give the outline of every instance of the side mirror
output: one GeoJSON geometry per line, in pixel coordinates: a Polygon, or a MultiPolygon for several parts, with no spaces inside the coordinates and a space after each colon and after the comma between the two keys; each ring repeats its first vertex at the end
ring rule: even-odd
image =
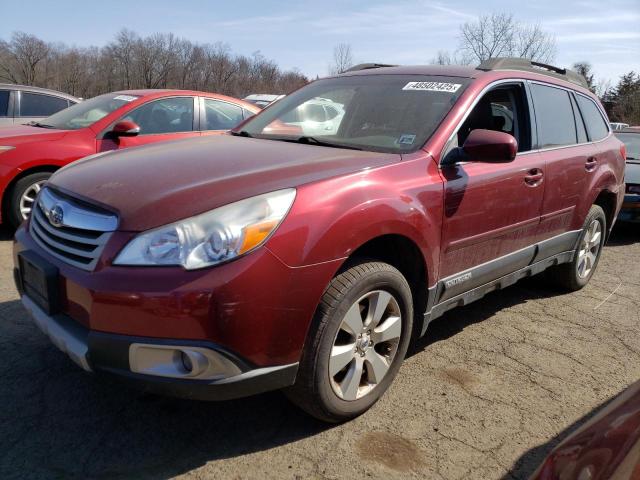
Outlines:
{"type": "Polygon", "coordinates": [[[470,132],[462,148],[468,159],[472,161],[496,163],[504,163],[514,161],[518,148],[517,140],[511,135],[504,132],[482,129],[475,129],[470,132]]]}
{"type": "Polygon", "coordinates": [[[116,123],[110,132],[117,137],[124,136],[137,136],[140,132],[140,126],[134,122],[128,120],[124,120],[116,123]]]}

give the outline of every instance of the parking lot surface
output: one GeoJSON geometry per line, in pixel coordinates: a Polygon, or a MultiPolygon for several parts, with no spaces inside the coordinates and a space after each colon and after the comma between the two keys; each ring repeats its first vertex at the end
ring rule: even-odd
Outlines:
{"type": "Polygon", "coordinates": [[[340,426],[328,426],[311,419],[291,406],[279,392],[231,402],[205,403],[158,397],[132,390],[115,381],[86,374],[58,351],[27,317],[13,285],[10,232],[0,232],[0,478],[227,478],[232,479],[281,478],[290,479],[337,478],[526,479],[550,450],[604,403],[640,377],[640,228],[625,225],[615,231],[591,283],[579,293],[564,294],[550,287],[544,279],[532,278],[437,319],[404,364],[394,384],[378,404],[360,418],[340,426]]]}

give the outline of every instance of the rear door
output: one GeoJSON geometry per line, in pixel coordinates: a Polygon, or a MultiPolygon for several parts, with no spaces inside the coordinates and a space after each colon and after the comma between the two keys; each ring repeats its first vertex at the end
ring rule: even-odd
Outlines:
{"type": "Polygon", "coordinates": [[[544,159],[547,179],[542,211],[539,241],[547,240],[541,249],[539,256],[544,257],[573,249],[580,228],[584,219],[579,218],[579,213],[587,191],[589,178],[597,167],[597,157],[594,153],[593,147],[588,141],[585,125],[573,92],[557,86],[532,81],[530,85],[535,111],[539,152],[544,159]]]}
{"type": "MultiPolygon", "coordinates": [[[[166,141],[199,136],[198,125],[198,108],[197,97],[189,96],[177,96],[152,100],[128,112],[114,123],[125,120],[134,121],[140,128],[140,134],[131,137],[123,136],[115,138],[107,133],[98,138],[98,152],[102,151],[119,149],[166,141]]],[[[113,125],[107,128],[109,132],[113,125]]]]}
{"type": "Polygon", "coordinates": [[[510,163],[480,163],[469,157],[466,161],[442,167],[445,194],[440,275],[443,284],[437,301],[442,301],[526,266],[533,258],[544,192],[544,164],[539,155],[531,150],[532,143],[530,105],[523,82],[509,84],[501,84],[488,92],[480,99],[458,131],[457,142],[461,146],[469,133],[475,129],[497,130],[511,134],[518,140],[519,150],[515,159],[510,163]]]}

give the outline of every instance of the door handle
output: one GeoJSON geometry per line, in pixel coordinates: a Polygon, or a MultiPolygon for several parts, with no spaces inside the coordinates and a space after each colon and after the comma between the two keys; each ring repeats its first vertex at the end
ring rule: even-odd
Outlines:
{"type": "Polygon", "coordinates": [[[594,171],[597,166],[597,157],[591,156],[593,157],[588,157],[585,163],[585,169],[589,172],[594,171]]]}
{"type": "Polygon", "coordinates": [[[542,170],[538,168],[535,168],[528,171],[524,179],[526,184],[530,186],[534,187],[542,183],[543,177],[544,175],[542,170]]]}

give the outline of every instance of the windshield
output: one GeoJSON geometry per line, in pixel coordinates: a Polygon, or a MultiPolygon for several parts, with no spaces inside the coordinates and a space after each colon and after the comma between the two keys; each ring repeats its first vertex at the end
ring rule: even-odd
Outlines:
{"type": "Polygon", "coordinates": [[[139,98],[138,96],[112,93],[98,96],[82,102],[48,117],[38,124],[44,127],[66,130],[74,130],[84,128],[89,126],[103,118],[110,113],[130,102],[139,98]]]}
{"type": "Polygon", "coordinates": [[[630,133],[616,133],[616,136],[625,144],[626,150],[626,155],[628,160],[640,160],[640,134],[630,133]]]}
{"type": "Polygon", "coordinates": [[[466,78],[416,75],[356,75],[319,80],[278,101],[252,120],[242,126],[242,132],[246,135],[273,140],[301,141],[328,146],[340,146],[392,153],[407,153],[421,148],[453,106],[470,81],[466,78]]]}

